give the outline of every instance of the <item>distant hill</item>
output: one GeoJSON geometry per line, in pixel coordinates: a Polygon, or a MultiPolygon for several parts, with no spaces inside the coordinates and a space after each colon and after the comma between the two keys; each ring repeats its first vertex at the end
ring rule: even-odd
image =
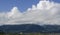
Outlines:
{"type": "Polygon", "coordinates": [[[32,24],[23,24],[21,25],[6,25],[0,26],[0,33],[2,31],[6,33],[15,33],[26,32],[24,33],[28,32],[26,33],[31,32],[37,32],[46,33],[50,32],[50,33],[54,32],[55,33],[60,33],[60,25],[43,25],[43,26],[32,24]]]}

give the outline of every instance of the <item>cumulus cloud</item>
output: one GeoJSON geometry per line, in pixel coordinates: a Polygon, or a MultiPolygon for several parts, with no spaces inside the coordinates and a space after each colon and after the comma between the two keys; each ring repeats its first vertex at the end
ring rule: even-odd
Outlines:
{"type": "Polygon", "coordinates": [[[32,24],[45,25],[45,24],[48,25],[46,24],[53,25],[60,25],[60,3],[56,3],[45,0],[40,0],[42,1],[38,1],[40,2],[36,5],[32,5],[32,8],[28,8],[26,12],[22,13],[19,11],[17,7],[12,7],[14,8],[10,10],[12,11],[6,13],[2,12],[4,13],[0,13],[0,25],[6,25],[10,24],[8,25],[21,24],[32,24]]]}

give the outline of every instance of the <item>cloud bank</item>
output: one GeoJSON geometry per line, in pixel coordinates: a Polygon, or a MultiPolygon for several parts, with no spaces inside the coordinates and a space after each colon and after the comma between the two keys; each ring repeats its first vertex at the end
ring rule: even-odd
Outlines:
{"type": "Polygon", "coordinates": [[[40,2],[36,5],[32,5],[32,8],[28,8],[27,11],[26,11],[23,13],[20,12],[17,7],[12,7],[14,8],[10,10],[12,11],[5,13],[6,12],[0,13],[0,25],[9,25],[22,24],[32,24],[45,25],[45,24],[48,25],[60,25],[60,3],[56,3],[44,0],[40,0],[42,1],[38,1],[40,2]]]}

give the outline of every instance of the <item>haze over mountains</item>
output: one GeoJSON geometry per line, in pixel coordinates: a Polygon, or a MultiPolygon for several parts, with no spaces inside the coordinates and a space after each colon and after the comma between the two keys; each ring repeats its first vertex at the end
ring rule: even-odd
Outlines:
{"type": "Polygon", "coordinates": [[[19,11],[17,7],[13,7],[13,9],[11,9],[11,11],[5,13],[5,12],[0,13],[0,25],[10,25],[23,24],[32,24],[45,25],[60,25],[60,3],[56,3],[52,1],[51,2],[48,0],[40,0],[42,1],[38,1],[40,2],[36,4],[38,5],[32,5],[32,8],[29,8],[24,12],[23,13],[19,11]]]}

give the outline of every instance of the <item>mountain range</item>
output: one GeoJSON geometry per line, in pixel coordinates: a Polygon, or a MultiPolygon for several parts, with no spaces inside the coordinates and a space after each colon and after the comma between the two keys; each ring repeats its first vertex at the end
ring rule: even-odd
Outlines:
{"type": "Polygon", "coordinates": [[[21,25],[4,25],[0,26],[0,32],[2,32],[2,31],[6,33],[18,33],[22,32],[26,33],[35,32],[48,33],[54,33],[52,32],[56,33],[60,33],[60,25],[42,25],[30,24],[23,24],[21,25]]]}

